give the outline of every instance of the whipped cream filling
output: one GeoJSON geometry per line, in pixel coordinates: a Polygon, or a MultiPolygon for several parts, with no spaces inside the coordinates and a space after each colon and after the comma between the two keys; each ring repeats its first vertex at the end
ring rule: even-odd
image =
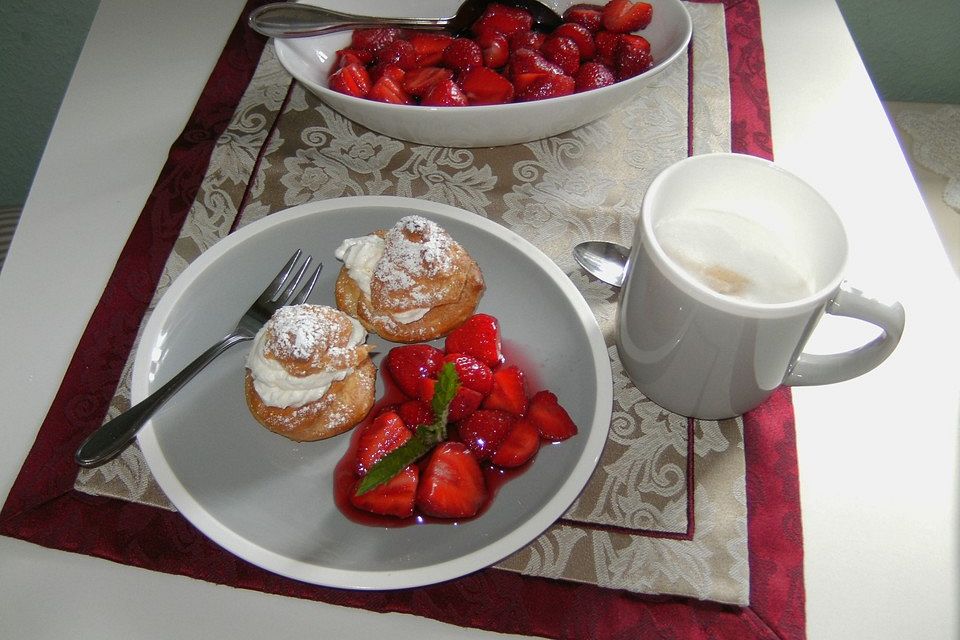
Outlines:
{"type": "MultiPolygon", "coordinates": [[[[319,399],[328,391],[331,384],[344,379],[354,371],[353,367],[341,370],[329,370],[302,377],[292,375],[275,359],[266,357],[264,344],[268,323],[257,332],[245,366],[250,370],[255,390],[267,406],[283,408],[302,406],[319,399]]],[[[349,318],[354,328],[346,348],[355,348],[366,340],[367,332],[355,319],[349,318]]]]}
{"type": "MultiPolygon", "coordinates": [[[[369,299],[371,295],[371,280],[375,269],[385,250],[385,240],[377,235],[368,235],[362,237],[345,239],[335,252],[336,258],[343,261],[349,275],[369,299]]],[[[406,324],[422,319],[430,308],[417,308],[402,312],[387,315],[397,323],[406,324]]]]}

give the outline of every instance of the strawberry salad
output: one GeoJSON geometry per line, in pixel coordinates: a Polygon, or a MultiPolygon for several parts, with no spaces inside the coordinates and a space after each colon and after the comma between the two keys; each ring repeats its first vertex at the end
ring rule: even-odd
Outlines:
{"type": "Polygon", "coordinates": [[[564,22],[549,34],[534,30],[533,17],[522,9],[491,3],[471,28],[468,38],[440,32],[406,31],[394,28],[357,29],[352,35],[350,46],[337,52],[337,57],[329,78],[330,89],[349,95],[387,103],[432,106],[491,105],[547,99],[600,88],[637,76],[653,66],[649,41],[635,32],[646,28],[652,20],[652,5],[630,0],[611,0],[604,5],[578,4],[563,12],[564,22]]]}
{"type": "Polygon", "coordinates": [[[426,343],[394,347],[386,356],[383,369],[398,394],[389,404],[376,410],[360,428],[337,472],[337,496],[340,507],[412,522],[422,521],[424,517],[459,520],[476,516],[490,503],[498,481],[531,463],[543,442],[560,442],[577,434],[577,427],[551,391],[528,392],[523,370],[503,358],[499,322],[487,314],[476,314],[447,336],[443,351],[426,343]]]}

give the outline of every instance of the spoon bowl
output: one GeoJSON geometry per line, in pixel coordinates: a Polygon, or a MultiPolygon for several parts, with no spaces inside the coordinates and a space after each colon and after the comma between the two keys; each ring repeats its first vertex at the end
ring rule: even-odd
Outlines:
{"type": "Polygon", "coordinates": [[[573,250],[574,258],[586,271],[598,279],[616,287],[621,287],[624,281],[626,273],[626,265],[631,249],[615,243],[598,241],[590,241],[577,244],[573,250]]]}
{"type": "MultiPolygon", "coordinates": [[[[322,35],[360,28],[383,27],[400,27],[433,30],[446,30],[456,34],[466,33],[470,27],[483,13],[492,0],[465,0],[453,16],[437,18],[391,18],[352,14],[303,3],[278,2],[265,5],[251,12],[247,20],[252,29],[266,36],[276,38],[296,38],[322,35]]],[[[496,0],[502,4],[524,9],[532,15],[535,29],[546,32],[551,31],[562,23],[562,18],[553,10],[537,0],[496,0]]]]}

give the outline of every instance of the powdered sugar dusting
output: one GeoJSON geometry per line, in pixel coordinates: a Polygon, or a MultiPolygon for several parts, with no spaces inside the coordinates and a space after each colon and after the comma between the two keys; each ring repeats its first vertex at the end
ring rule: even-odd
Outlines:
{"type": "MultiPolygon", "coordinates": [[[[412,215],[400,219],[397,224],[386,232],[384,252],[374,271],[374,278],[380,282],[387,291],[409,291],[415,296],[420,292],[411,290],[423,279],[435,278],[449,273],[455,266],[452,250],[456,244],[445,230],[434,222],[420,216],[412,215]]],[[[426,304],[431,301],[422,295],[419,300],[413,302],[426,304]]]]}
{"type": "Polygon", "coordinates": [[[337,329],[337,325],[327,314],[311,313],[304,313],[294,306],[287,306],[278,310],[271,319],[272,340],[270,345],[276,353],[286,355],[299,360],[304,360],[317,351],[327,351],[329,347],[330,337],[337,329]]]}

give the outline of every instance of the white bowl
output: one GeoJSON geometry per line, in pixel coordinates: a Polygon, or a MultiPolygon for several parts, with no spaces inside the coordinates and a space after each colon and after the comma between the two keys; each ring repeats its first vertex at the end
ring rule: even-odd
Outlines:
{"type": "MultiPolygon", "coordinates": [[[[276,51],[281,64],[300,83],[341,114],[371,130],[396,138],[422,144],[451,147],[485,147],[517,144],[556,135],[584,125],[603,116],[616,107],[634,97],[685,50],[691,37],[692,20],[680,0],[647,0],[654,6],[652,23],[645,30],[637,32],[650,41],[654,65],[646,72],[622,82],[588,92],[533,102],[461,107],[437,107],[389,104],[350,96],[328,89],[327,79],[338,50],[348,46],[351,36],[349,31],[318,37],[276,40],[276,51]]],[[[451,16],[460,4],[459,0],[399,0],[387,6],[380,2],[351,0],[312,0],[311,4],[321,4],[327,8],[359,14],[401,16],[451,16]]],[[[583,0],[544,0],[560,13],[583,0]]]]}

